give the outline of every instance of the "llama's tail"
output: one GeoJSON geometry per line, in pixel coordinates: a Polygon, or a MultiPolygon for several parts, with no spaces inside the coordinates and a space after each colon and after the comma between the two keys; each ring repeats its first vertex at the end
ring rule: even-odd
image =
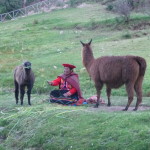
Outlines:
{"type": "Polygon", "coordinates": [[[140,70],[139,74],[140,76],[144,76],[146,69],[147,64],[146,66],[146,60],[144,58],[136,56],[135,59],[139,65],[140,66],[140,70]]]}

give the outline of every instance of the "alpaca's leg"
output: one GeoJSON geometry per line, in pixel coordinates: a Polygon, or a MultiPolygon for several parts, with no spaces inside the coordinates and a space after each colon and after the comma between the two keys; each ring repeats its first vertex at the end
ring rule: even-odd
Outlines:
{"type": "Polygon", "coordinates": [[[97,102],[95,106],[93,107],[97,108],[98,108],[98,107],[100,103],[99,100],[100,102],[100,98],[101,90],[103,86],[104,85],[100,83],[98,84],[96,83],[95,85],[97,93],[97,102]]]}
{"type": "Polygon", "coordinates": [[[20,87],[20,97],[21,105],[23,105],[23,100],[25,92],[25,87],[26,86],[22,85],[20,87]]]}
{"type": "Polygon", "coordinates": [[[128,96],[128,102],[125,108],[124,110],[123,108],[123,111],[127,111],[130,105],[133,100],[134,94],[134,88],[133,83],[129,83],[127,84],[126,85],[126,89],[128,96]]]}
{"type": "Polygon", "coordinates": [[[15,81],[14,80],[15,88],[15,94],[16,104],[18,104],[18,100],[19,90],[19,86],[17,82],[15,81]]]}
{"type": "Polygon", "coordinates": [[[97,102],[95,106],[93,107],[98,108],[100,102],[99,102],[101,91],[96,89],[97,91],[97,102]]]}
{"type": "Polygon", "coordinates": [[[28,100],[28,104],[31,105],[30,99],[31,95],[31,85],[27,85],[27,90],[28,88],[27,92],[28,100]]]}
{"type": "Polygon", "coordinates": [[[108,102],[107,106],[111,106],[110,98],[111,92],[111,88],[108,88],[107,86],[106,91],[108,99],[108,102]]]}
{"type": "Polygon", "coordinates": [[[134,88],[137,96],[137,100],[135,108],[132,110],[136,111],[137,110],[139,105],[142,101],[142,87],[143,77],[139,77],[136,82],[134,88]]]}

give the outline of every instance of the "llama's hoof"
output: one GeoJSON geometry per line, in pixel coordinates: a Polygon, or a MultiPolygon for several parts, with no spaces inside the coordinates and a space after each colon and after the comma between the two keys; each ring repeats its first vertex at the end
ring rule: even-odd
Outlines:
{"type": "Polygon", "coordinates": [[[112,104],[107,104],[108,107],[112,106],[110,105],[112,104]]]}
{"type": "Polygon", "coordinates": [[[134,108],[133,111],[137,111],[137,108],[134,108]]]}
{"type": "Polygon", "coordinates": [[[126,109],[121,110],[123,111],[127,111],[129,109],[124,108],[126,109]]]}

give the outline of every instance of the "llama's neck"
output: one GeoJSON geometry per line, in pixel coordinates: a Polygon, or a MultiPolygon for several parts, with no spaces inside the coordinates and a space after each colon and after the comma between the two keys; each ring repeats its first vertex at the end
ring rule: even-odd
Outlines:
{"type": "Polygon", "coordinates": [[[25,78],[28,79],[30,77],[31,69],[25,69],[25,78]]]}
{"type": "Polygon", "coordinates": [[[86,49],[83,49],[82,60],[83,58],[83,64],[87,70],[89,74],[90,72],[90,68],[94,61],[94,58],[93,53],[90,47],[86,47],[86,49]]]}

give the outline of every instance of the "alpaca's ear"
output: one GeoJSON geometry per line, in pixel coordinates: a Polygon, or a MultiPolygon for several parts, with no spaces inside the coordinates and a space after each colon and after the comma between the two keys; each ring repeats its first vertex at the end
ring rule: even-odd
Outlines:
{"type": "Polygon", "coordinates": [[[85,46],[85,44],[81,41],[80,41],[83,46],[85,46]]]}
{"type": "Polygon", "coordinates": [[[91,45],[92,40],[92,38],[88,44],[91,45]]]}

